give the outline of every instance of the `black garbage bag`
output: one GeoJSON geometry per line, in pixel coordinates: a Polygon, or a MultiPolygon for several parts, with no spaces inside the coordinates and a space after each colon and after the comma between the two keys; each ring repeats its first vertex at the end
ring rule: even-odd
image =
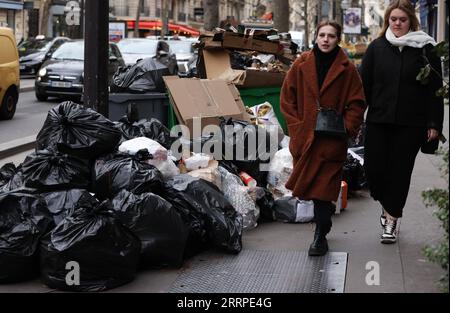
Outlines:
{"type": "Polygon", "coordinates": [[[79,201],[84,197],[88,199],[92,198],[87,190],[79,189],[68,189],[70,190],[58,191],[54,191],[46,193],[41,194],[47,205],[48,210],[52,217],[57,226],[64,218],[73,213],[78,204],[79,201]]]}
{"type": "Polygon", "coordinates": [[[219,248],[231,253],[239,253],[242,248],[242,238],[243,222],[242,217],[234,208],[219,189],[213,184],[205,180],[193,177],[186,174],[181,174],[166,182],[162,196],[171,203],[180,213],[190,230],[185,256],[190,256],[206,248],[213,247],[219,248]]]}
{"type": "Polygon", "coordinates": [[[122,285],[134,279],[139,261],[140,243],[139,239],[118,220],[109,200],[101,203],[86,192],[78,202],[74,212],[61,221],[54,229],[42,238],[40,248],[40,255],[41,277],[44,283],[52,288],[74,291],[102,291],[122,285]],[[79,282],[74,279],[75,284],[67,284],[66,279],[69,271],[66,266],[73,267],[75,261],[79,268],[79,282]]]}
{"type": "Polygon", "coordinates": [[[26,187],[33,188],[43,192],[69,189],[74,188],[78,188],[87,189],[90,185],[90,179],[91,173],[89,163],[87,160],[80,159],[66,154],[61,154],[44,150],[40,150],[27,156],[22,166],[23,178],[26,187]]]}
{"type": "Polygon", "coordinates": [[[94,159],[101,154],[112,152],[117,145],[121,137],[120,132],[114,128],[114,123],[95,111],[70,101],[66,101],[49,111],[43,127],[37,137],[38,150],[57,150],[62,153],[66,153],[75,156],[86,159],[94,159]]]}
{"type": "Polygon", "coordinates": [[[271,140],[270,132],[256,125],[253,125],[245,121],[235,120],[231,119],[222,119],[220,126],[222,133],[223,147],[223,160],[232,162],[240,171],[244,171],[255,179],[260,187],[266,187],[267,170],[262,170],[261,165],[266,164],[267,166],[273,156],[278,150],[278,135],[271,140]],[[232,133],[225,131],[229,127],[235,130],[232,133]],[[263,154],[267,154],[268,157],[262,158],[263,154]],[[274,145],[271,150],[271,144],[274,145]]]}
{"type": "Polygon", "coordinates": [[[24,184],[23,172],[22,168],[22,164],[20,164],[16,169],[16,173],[2,186],[0,186],[0,193],[5,192],[23,190],[29,190],[31,189],[25,187],[24,184]]]}
{"type": "Polygon", "coordinates": [[[14,163],[7,163],[0,168],[0,188],[7,184],[17,172],[17,169],[14,163]]]}
{"type": "Polygon", "coordinates": [[[351,154],[347,154],[347,159],[343,167],[343,179],[348,185],[348,191],[357,191],[362,189],[367,188],[367,181],[365,175],[364,169],[360,162],[354,158],[351,154]]]}
{"type": "Polygon", "coordinates": [[[271,192],[269,192],[265,187],[264,190],[264,196],[256,200],[257,205],[260,209],[260,215],[258,221],[259,222],[270,222],[275,220],[275,216],[274,209],[275,201],[273,196],[271,192]]]}
{"type": "Polygon", "coordinates": [[[142,267],[155,266],[170,266],[181,267],[183,260],[183,256],[189,230],[184,223],[179,212],[167,201],[159,196],[152,193],[144,193],[140,195],[136,195],[123,189],[112,201],[113,207],[120,221],[134,233],[141,241],[141,258],[140,263],[142,267]]]}
{"type": "Polygon", "coordinates": [[[11,193],[0,194],[0,283],[9,283],[35,278],[39,273],[38,245],[41,237],[54,225],[48,211],[45,202],[40,196],[26,193],[16,192],[9,192],[11,193]]]}
{"type": "Polygon", "coordinates": [[[141,122],[142,128],[142,135],[146,137],[156,141],[169,151],[172,145],[179,137],[171,137],[170,130],[161,122],[157,118],[152,118],[149,120],[141,122]]]}
{"type": "Polygon", "coordinates": [[[162,186],[163,181],[163,177],[160,171],[155,167],[145,162],[152,157],[147,150],[140,151],[134,156],[123,153],[116,153],[97,159],[94,166],[95,176],[93,184],[93,190],[99,199],[112,199],[122,190],[127,190],[136,194],[140,194],[146,192],[158,193],[162,186]]]}
{"type": "Polygon", "coordinates": [[[165,84],[162,77],[170,74],[168,67],[157,60],[153,58],[146,58],[138,61],[133,65],[125,67],[120,67],[113,77],[113,82],[111,88],[111,92],[121,93],[122,92],[138,93],[155,92],[165,92],[165,84]]]}

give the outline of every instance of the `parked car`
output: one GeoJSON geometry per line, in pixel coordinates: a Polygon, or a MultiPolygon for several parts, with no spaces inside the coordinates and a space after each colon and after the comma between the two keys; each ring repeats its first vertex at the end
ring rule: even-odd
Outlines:
{"type": "Polygon", "coordinates": [[[37,37],[35,38],[29,39],[22,42],[18,47],[19,52],[20,72],[22,75],[26,74],[35,75],[39,70],[44,61],[58,48],[64,43],[71,40],[70,38],[64,37],[49,38],[41,37],[37,37]]]}
{"type": "MultiPolygon", "coordinates": [[[[83,92],[84,66],[84,40],[78,40],[76,41],[67,42],[62,45],[51,55],[50,59],[46,60],[37,74],[35,81],[35,93],[36,97],[39,101],[43,101],[47,100],[48,96],[64,97],[73,98],[78,102],[81,100],[83,92]]],[[[110,42],[109,47],[109,57],[108,78],[110,83],[114,74],[120,66],[125,66],[122,56],[116,44],[110,42]]]]}
{"type": "Polygon", "coordinates": [[[135,64],[137,60],[156,56],[158,40],[149,39],[143,38],[127,38],[119,41],[117,45],[123,57],[124,61],[126,65],[131,65],[135,64]]]}
{"type": "Polygon", "coordinates": [[[189,76],[190,66],[195,59],[195,52],[193,46],[194,42],[190,40],[169,40],[166,41],[169,45],[171,52],[175,53],[178,66],[178,75],[181,77],[185,77],[189,76]]]}
{"type": "Polygon", "coordinates": [[[19,95],[20,78],[19,71],[19,56],[15,38],[12,29],[3,27],[0,27],[0,106],[0,119],[12,119],[15,113],[19,95]]]}

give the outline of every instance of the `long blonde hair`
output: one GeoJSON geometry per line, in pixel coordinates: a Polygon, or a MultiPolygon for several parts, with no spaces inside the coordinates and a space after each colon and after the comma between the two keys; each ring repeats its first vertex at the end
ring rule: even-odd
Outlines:
{"type": "Polygon", "coordinates": [[[384,16],[384,24],[382,30],[379,35],[379,37],[384,37],[386,32],[389,25],[389,19],[391,14],[394,9],[399,9],[406,13],[410,21],[410,30],[415,31],[419,30],[420,24],[415,12],[415,8],[414,7],[409,0],[394,0],[387,9],[384,16]]]}

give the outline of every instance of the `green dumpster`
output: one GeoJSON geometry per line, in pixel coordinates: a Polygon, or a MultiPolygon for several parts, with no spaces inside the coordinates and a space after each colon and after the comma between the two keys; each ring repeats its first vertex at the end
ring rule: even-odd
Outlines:
{"type": "Polygon", "coordinates": [[[256,88],[245,88],[239,89],[240,95],[244,103],[247,107],[251,107],[255,105],[260,104],[266,101],[270,103],[274,110],[276,116],[285,134],[288,134],[287,129],[286,122],[280,110],[280,95],[281,87],[260,87],[256,88]]]}
{"type": "MultiPolygon", "coordinates": [[[[240,95],[243,101],[246,106],[251,107],[255,105],[260,104],[266,101],[270,103],[274,110],[278,120],[285,134],[288,134],[287,129],[286,122],[280,110],[280,95],[281,87],[266,87],[262,88],[245,88],[239,89],[240,95]]],[[[169,105],[168,124],[170,130],[174,125],[178,124],[177,118],[171,105],[169,105]]]]}

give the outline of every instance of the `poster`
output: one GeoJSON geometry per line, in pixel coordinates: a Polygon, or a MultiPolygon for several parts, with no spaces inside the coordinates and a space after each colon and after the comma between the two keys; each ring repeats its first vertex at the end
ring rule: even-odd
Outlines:
{"type": "Polygon", "coordinates": [[[343,32],[347,34],[360,34],[361,32],[361,8],[349,8],[345,10],[344,19],[344,23],[343,32]]]}
{"type": "Polygon", "coordinates": [[[109,41],[112,42],[117,42],[126,37],[126,22],[109,22],[109,41]]]}

